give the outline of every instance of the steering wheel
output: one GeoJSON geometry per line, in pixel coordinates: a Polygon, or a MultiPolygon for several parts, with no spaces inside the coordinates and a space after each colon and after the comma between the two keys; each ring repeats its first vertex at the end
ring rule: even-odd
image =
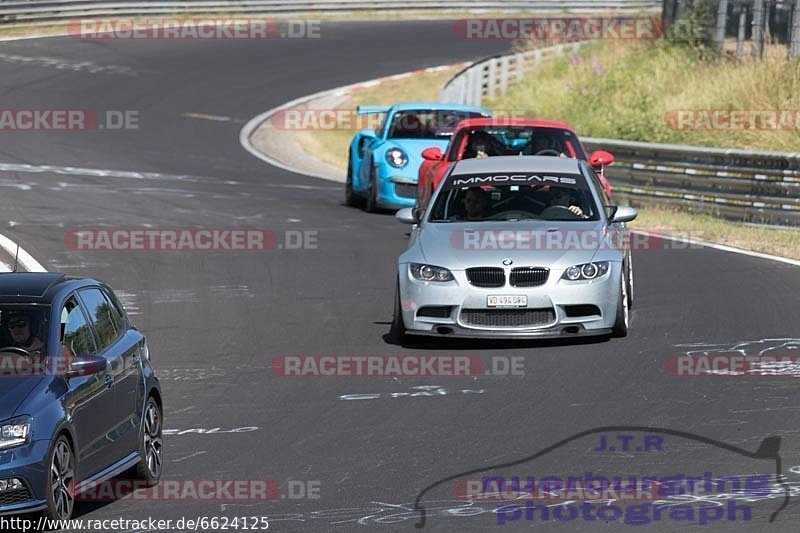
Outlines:
{"type": "Polygon", "coordinates": [[[544,149],[535,153],[534,155],[539,156],[554,156],[558,157],[562,154],[558,150],[552,149],[544,149]]]}
{"type": "Polygon", "coordinates": [[[7,346],[0,349],[0,353],[15,353],[15,354],[27,357],[32,357],[32,354],[27,350],[21,347],[13,346],[7,346]]]}
{"type": "Polygon", "coordinates": [[[571,211],[568,207],[559,205],[555,205],[545,208],[540,214],[541,218],[552,220],[577,220],[581,218],[580,216],[571,211]]]}

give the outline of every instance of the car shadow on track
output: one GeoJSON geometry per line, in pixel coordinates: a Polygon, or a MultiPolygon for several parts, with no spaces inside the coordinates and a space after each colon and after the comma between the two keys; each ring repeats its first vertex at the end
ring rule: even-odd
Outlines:
{"type": "MultiPolygon", "coordinates": [[[[498,350],[527,349],[596,344],[610,342],[610,336],[572,337],[541,339],[477,339],[446,337],[432,337],[407,335],[402,342],[398,342],[391,333],[387,332],[382,337],[387,344],[413,349],[440,350],[498,350]]],[[[377,325],[385,325],[387,322],[372,322],[377,325]]]]}

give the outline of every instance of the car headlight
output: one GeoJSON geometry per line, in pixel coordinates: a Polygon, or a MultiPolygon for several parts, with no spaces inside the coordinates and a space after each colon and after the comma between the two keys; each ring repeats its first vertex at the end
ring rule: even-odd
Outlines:
{"type": "Polygon", "coordinates": [[[413,277],[418,280],[425,281],[445,282],[455,280],[452,274],[448,269],[431,265],[411,263],[410,266],[410,270],[413,277]]]}
{"type": "Polygon", "coordinates": [[[389,164],[394,167],[399,168],[403,168],[408,162],[408,158],[406,154],[401,150],[397,148],[392,148],[386,152],[386,159],[389,164]]]}
{"type": "Polygon", "coordinates": [[[572,281],[585,280],[589,280],[601,277],[607,273],[609,269],[609,261],[602,261],[576,265],[567,268],[562,277],[562,279],[572,281]]]}
{"type": "Polygon", "coordinates": [[[17,419],[10,420],[0,424],[0,450],[6,449],[26,444],[30,441],[30,435],[31,425],[29,417],[25,417],[17,419]]]}

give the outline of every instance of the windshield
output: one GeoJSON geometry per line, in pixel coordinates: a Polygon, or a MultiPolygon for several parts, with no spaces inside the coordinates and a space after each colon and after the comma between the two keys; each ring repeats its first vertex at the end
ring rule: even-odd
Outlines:
{"type": "Polygon", "coordinates": [[[466,187],[445,186],[437,197],[428,220],[432,222],[489,221],[528,220],[573,221],[599,220],[599,212],[584,178],[579,175],[567,175],[532,177],[544,180],[536,183],[494,185],[478,184],[466,187]]]}
{"type": "Polygon", "coordinates": [[[480,157],[487,157],[507,155],[531,155],[558,156],[586,160],[586,156],[574,134],[569,130],[545,127],[515,126],[488,126],[468,129],[460,131],[451,144],[448,154],[448,160],[452,161],[480,157]]]}
{"type": "Polygon", "coordinates": [[[33,355],[46,355],[49,310],[49,306],[17,305],[7,304],[0,306],[0,351],[6,348],[20,348],[33,355]]]}
{"type": "Polygon", "coordinates": [[[392,139],[447,139],[451,137],[459,122],[469,119],[482,117],[480,113],[446,110],[407,110],[397,112],[393,114],[387,138],[392,139]]]}

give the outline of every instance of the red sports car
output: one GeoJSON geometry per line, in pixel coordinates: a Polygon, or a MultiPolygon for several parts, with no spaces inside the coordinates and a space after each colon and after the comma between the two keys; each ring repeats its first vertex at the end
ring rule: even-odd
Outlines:
{"type": "Polygon", "coordinates": [[[463,159],[501,155],[545,155],[574,158],[588,161],[595,169],[607,195],[611,196],[611,186],[603,175],[603,167],[612,163],[615,159],[609,152],[598,150],[587,157],[585,148],[570,126],[563,123],[545,120],[506,118],[478,118],[460,122],[444,154],[438,147],[432,147],[421,152],[424,160],[419,170],[417,189],[417,205],[422,208],[426,205],[436,187],[454,162],[463,159]]]}

